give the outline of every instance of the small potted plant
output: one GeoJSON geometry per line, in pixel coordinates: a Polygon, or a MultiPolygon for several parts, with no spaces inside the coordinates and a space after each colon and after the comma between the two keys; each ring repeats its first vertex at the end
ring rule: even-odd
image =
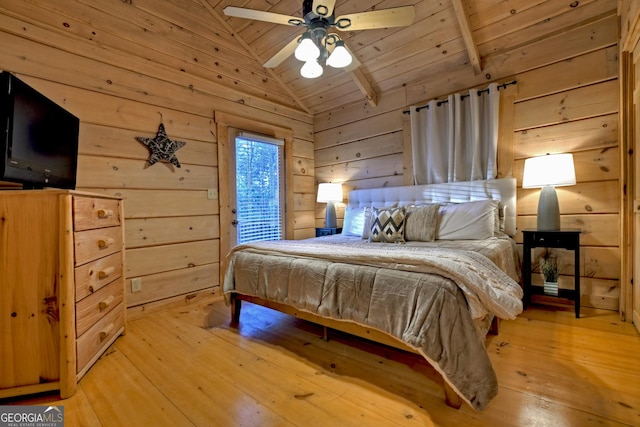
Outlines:
{"type": "Polygon", "coordinates": [[[541,257],[539,262],[540,266],[540,270],[544,279],[544,293],[547,294],[557,296],[558,294],[558,280],[560,272],[560,264],[557,256],[548,252],[543,256],[541,257]]]}

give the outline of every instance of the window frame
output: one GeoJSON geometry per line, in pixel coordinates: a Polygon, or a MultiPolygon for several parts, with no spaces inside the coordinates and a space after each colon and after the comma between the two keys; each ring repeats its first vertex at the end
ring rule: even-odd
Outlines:
{"type": "Polygon", "coordinates": [[[251,241],[266,240],[275,240],[273,239],[258,239],[245,241],[240,239],[241,232],[239,228],[243,226],[244,219],[240,218],[241,208],[241,202],[238,198],[237,174],[238,144],[238,139],[252,142],[271,145],[277,148],[278,164],[278,203],[279,211],[277,215],[278,228],[279,232],[276,240],[282,240],[285,235],[285,207],[286,203],[285,196],[286,192],[285,185],[286,180],[285,161],[285,141],[282,139],[274,138],[244,131],[237,130],[232,136],[234,140],[232,150],[234,154],[233,158],[228,159],[232,162],[233,168],[237,171],[230,170],[230,176],[236,176],[235,184],[230,182],[230,195],[235,201],[237,212],[235,215],[238,222],[236,230],[237,237],[236,244],[247,243],[251,241]]]}

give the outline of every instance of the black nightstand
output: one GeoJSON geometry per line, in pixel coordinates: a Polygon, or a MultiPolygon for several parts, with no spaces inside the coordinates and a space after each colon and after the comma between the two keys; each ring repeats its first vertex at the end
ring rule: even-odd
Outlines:
{"type": "Polygon", "coordinates": [[[575,259],[575,269],[574,274],[575,290],[558,289],[558,297],[573,299],[575,304],[575,314],[576,318],[580,318],[580,237],[581,229],[569,229],[553,231],[539,231],[535,229],[525,229],[523,232],[523,272],[524,298],[523,302],[525,308],[531,303],[531,294],[544,294],[542,288],[532,286],[531,281],[531,249],[539,247],[561,248],[574,251],[575,259]]]}
{"type": "Polygon", "coordinates": [[[336,228],[331,228],[326,227],[322,228],[316,228],[316,237],[332,235],[336,234],[340,234],[342,230],[342,227],[336,228]]]}

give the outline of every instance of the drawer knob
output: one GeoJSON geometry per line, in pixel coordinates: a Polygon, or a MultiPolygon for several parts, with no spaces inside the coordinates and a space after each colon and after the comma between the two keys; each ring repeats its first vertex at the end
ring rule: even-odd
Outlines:
{"type": "Polygon", "coordinates": [[[102,311],[109,307],[113,302],[115,299],[116,298],[112,295],[111,295],[102,301],[100,301],[98,305],[100,310],[102,311]]]}
{"type": "Polygon", "coordinates": [[[99,279],[103,279],[109,276],[114,273],[116,267],[110,266],[99,271],[98,275],[99,279]]]}
{"type": "Polygon", "coordinates": [[[113,244],[114,243],[114,239],[112,238],[102,238],[98,240],[98,244],[99,248],[106,248],[113,244]]]}
{"type": "Polygon", "coordinates": [[[99,209],[97,212],[98,218],[103,219],[111,217],[113,215],[113,211],[108,209],[99,209]]]}
{"type": "Polygon", "coordinates": [[[112,323],[108,325],[104,328],[104,329],[100,331],[99,338],[100,336],[100,341],[102,341],[108,337],[109,336],[110,336],[113,331],[115,327],[116,326],[112,323]]]}

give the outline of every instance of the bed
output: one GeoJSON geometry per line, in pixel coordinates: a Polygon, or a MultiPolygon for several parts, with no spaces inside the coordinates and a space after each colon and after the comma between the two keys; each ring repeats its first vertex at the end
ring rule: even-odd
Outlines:
{"type": "Polygon", "coordinates": [[[522,290],[519,284],[519,255],[512,237],[515,233],[515,179],[506,179],[350,191],[345,213],[342,234],[297,241],[257,242],[236,247],[230,253],[223,289],[232,310],[232,322],[239,323],[241,301],[249,301],[333,328],[422,355],[442,375],[445,398],[450,406],[459,407],[463,400],[476,410],[483,410],[498,392],[497,380],[485,348],[485,335],[497,318],[513,320],[522,310],[522,290]]]}

